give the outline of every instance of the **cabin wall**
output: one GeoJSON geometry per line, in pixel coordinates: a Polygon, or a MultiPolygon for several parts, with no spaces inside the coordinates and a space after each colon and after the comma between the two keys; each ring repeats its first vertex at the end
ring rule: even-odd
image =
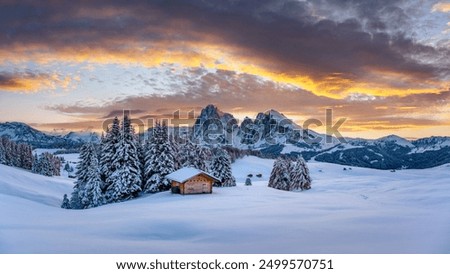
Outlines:
{"type": "Polygon", "coordinates": [[[180,193],[185,194],[195,194],[208,193],[212,193],[212,180],[205,176],[199,175],[187,181],[183,184],[179,184],[184,186],[182,192],[180,193]]]}

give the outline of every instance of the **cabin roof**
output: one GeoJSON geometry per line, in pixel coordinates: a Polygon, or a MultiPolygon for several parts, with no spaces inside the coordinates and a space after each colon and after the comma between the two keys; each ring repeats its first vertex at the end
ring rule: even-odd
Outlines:
{"type": "Polygon", "coordinates": [[[202,174],[207,176],[211,178],[216,181],[220,181],[219,179],[208,173],[198,169],[191,167],[184,167],[180,169],[165,176],[167,179],[175,181],[181,183],[183,183],[192,178],[198,175],[202,174]]]}

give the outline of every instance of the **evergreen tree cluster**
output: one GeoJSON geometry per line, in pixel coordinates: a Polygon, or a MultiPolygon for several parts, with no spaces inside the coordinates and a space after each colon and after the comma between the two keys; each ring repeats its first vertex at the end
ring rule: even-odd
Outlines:
{"type": "Polygon", "coordinates": [[[296,162],[292,161],[291,159],[279,158],[275,160],[273,168],[270,177],[268,186],[276,189],[288,191],[300,191],[307,190],[311,188],[311,179],[307,165],[303,158],[299,157],[296,162]]]}
{"type": "Polygon", "coordinates": [[[84,209],[99,206],[103,204],[119,202],[135,198],[142,193],[154,193],[169,190],[171,186],[169,180],[164,177],[182,167],[193,167],[211,173],[223,182],[216,186],[235,186],[235,180],[231,173],[231,160],[228,152],[220,148],[216,148],[213,154],[209,148],[203,147],[188,140],[184,142],[175,142],[170,134],[166,125],[158,123],[152,129],[146,142],[141,144],[134,132],[130,119],[126,115],[121,123],[116,117],[103,138],[99,149],[92,144],[85,144],[80,151],[80,160],[78,164],[74,189],[70,199],[65,195],[61,208],[84,209]]]}
{"type": "Polygon", "coordinates": [[[45,152],[40,155],[35,154],[33,158],[33,162],[31,170],[34,173],[46,176],[60,176],[61,164],[61,158],[53,155],[53,154],[46,152],[45,152]]]}
{"type": "Polygon", "coordinates": [[[33,160],[32,147],[29,145],[20,143],[19,145],[15,142],[7,138],[3,137],[0,140],[0,164],[2,164],[22,168],[28,170],[32,169],[33,160]]]}

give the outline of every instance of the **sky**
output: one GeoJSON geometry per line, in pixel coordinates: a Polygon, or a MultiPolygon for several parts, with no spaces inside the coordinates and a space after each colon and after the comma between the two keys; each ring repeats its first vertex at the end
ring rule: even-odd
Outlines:
{"type": "MultiPolygon", "coordinates": [[[[347,118],[340,131],[344,136],[372,138],[395,134],[408,138],[417,138],[435,135],[450,135],[450,1],[402,0],[239,0],[69,1],[18,1],[0,0],[0,122],[13,121],[25,122],[41,130],[59,132],[88,130],[100,131],[104,120],[130,109],[133,118],[165,117],[180,109],[184,116],[191,110],[198,112],[208,104],[216,104],[223,112],[232,112],[239,120],[273,108],[300,124],[310,118],[324,120],[326,109],[333,109],[334,119],[347,118]]],[[[324,132],[325,128],[319,128],[313,130],[324,132]]]]}

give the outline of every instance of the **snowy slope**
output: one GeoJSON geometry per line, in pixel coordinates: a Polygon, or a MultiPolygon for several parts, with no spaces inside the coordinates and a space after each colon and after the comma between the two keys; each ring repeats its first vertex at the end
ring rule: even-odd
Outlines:
{"type": "Polygon", "coordinates": [[[64,210],[57,207],[63,193],[71,193],[71,184],[69,180],[43,177],[5,166],[0,167],[0,253],[7,253],[450,253],[450,200],[449,165],[423,170],[405,170],[393,172],[360,168],[344,171],[343,166],[317,162],[309,163],[313,181],[313,190],[297,193],[285,192],[266,187],[273,161],[254,157],[239,159],[232,167],[238,183],[238,187],[226,188],[214,188],[213,194],[182,196],[166,192],[142,197],[132,201],[86,210],[64,210]],[[262,173],[261,181],[253,176],[253,186],[244,186],[246,175],[262,173]]]}
{"type": "Polygon", "coordinates": [[[387,143],[394,143],[399,146],[405,147],[414,148],[414,145],[410,142],[407,140],[396,135],[389,135],[384,137],[383,137],[376,140],[375,143],[382,143],[380,144],[387,143]]]}

